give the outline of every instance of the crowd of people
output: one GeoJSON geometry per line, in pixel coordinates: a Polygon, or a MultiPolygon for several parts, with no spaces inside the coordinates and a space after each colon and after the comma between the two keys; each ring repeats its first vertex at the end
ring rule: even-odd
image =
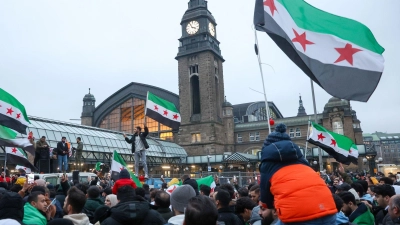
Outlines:
{"type": "Polygon", "coordinates": [[[44,224],[105,225],[144,224],[197,225],[310,225],[318,224],[325,225],[385,225],[400,224],[400,175],[378,173],[375,177],[365,173],[353,173],[346,171],[341,164],[333,174],[315,172],[305,159],[297,145],[293,143],[287,134],[285,125],[281,124],[266,139],[263,146],[259,170],[261,175],[260,182],[239,187],[236,182],[220,184],[217,175],[214,179],[216,187],[212,189],[205,185],[200,185],[187,173],[180,178],[181,184],[169,190],[166,182],[159,189],[151,188],[146,184],[137,184],[131,179],[130,174],[125,168],[119,172],[119,179],[113,180],[108,177],[99,176],[86,182],[69,181],[67,175],[61,175],[59,184],[54,186],[39,178],[30,184],[26,178],[24,170],[19,170],[19,176],[14,179],[0,179],[0,225],[29,224],[46,225],[44,224]]]}

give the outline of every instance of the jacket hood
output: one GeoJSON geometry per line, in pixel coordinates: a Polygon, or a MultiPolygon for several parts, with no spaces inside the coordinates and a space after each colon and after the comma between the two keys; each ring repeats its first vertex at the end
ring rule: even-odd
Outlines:
{"type": "Polygon", "coordinates": [[[111,217],[118,222],[122,224],[140,224],[145,218],[150,209],[149,203],[145,201],[130,201],[126,202],[121,202],[112,208],[111,209],[111,217]]]}
{"type": "Polygon", "coordinates": [[[79,213],[81,214],[76,214],[66,215],[62,218],[67,219],[72,221],[74,225],[90,225],[89,219],[87,215],[83,213],[79,213]]]}
{"type": "Polygon", "coordinates": [[[287,162],[296,161],[300,159],[304,159],[302,152],[296,144],[289,140],[284,140],[280,141],[269,144],[264,143],[264,145],[262,149],[262,152],[261,161],[282,162],[287,162]]]}
{"type": "Polygon", "coordinates": [[[260,206],[257,206],[252,209],[252,213],[249,221],[250,224],[254,224],[254,222],[259,221],[263,220],[262,219],[259,214],[260,206]]]}
{"type": "Polygon", "coordinates": [[[371,203],[375,202],[373,201],[373,197],[369,194],[366,194],[362,196],[361,199],[369,201],[371,203]]]}
{"type": "Polygon", "coordinates": [[[349,223],[349,219],[346,217],[342,211],[341,211],[337,213],[336,216],[336,224],[347,224],[349,223]]]}

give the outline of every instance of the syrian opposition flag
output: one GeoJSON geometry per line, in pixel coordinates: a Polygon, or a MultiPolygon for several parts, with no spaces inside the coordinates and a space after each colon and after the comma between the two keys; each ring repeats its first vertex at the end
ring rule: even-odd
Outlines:
{"type": "Polygon", "coordinates": [[[105,164],[101,162],[97,162],[95,166],[95,170],[97,171],[101,171],[101,166],[105,164]]]}
{"type": "Polygon", "coordinates": [[[145,115],[149,117],[162,124],[172,128],[173,129],[178,129],[180,125],[181,119],[180,115],[174,104],[151,93],[152,92],[147,92],[147,96],[146,105],[145,115]]]}
{"type": "Polygon", "coordinates": [[[33,172],[32,171],[30,168],[18,165],[14,168],[17,170],[22,169],[28,174],[33,172]]]}
{"type": "Polygon", "coordinates": [[[320,148],[324,150],[337,161],[344,164],[348,165],[351,163],[357,164],[358,155],[358,151],[356,146],[351,139],[343,135],[339,134],[333,132],[328,130],[322,126],[313,122],[312,121],[310,133],[308,138],[308,142],[320,147],[320,148]]]}
{"type": "Polygon", "coordinates": [[[113,155],[113,157],[111,165],[111,178],[115,181],[119,179],[119,174],[122,169],[127,169],[133,181],[136,183],[137,187],[142,187],[142,185],[138,178],[132,173],[127,166],[127,165],[124,160],[118,153],[116,150],[114,150],[113,155]]]}
{"type": "Polygon", "coordinates": [[[17,133],[7,127],[1,126],[0,124],[0,146],[13,147],[18,147],[23,149],[28,152],[34,156],[35,156],[35,150],[33,145],[30,140],[32,138],[31,136],[25,137],[17,137],[17,133]]]}
{"type": "Polygon", "coordinates": [[[20,165],[35,171],[37,170],[37,168],[29,162],[26,154],[21,148],[11,147],[6,147],[7,161],[8,161],[14,164],[20,165]]]}
{"type": "Polygon", "coordinates": [[[367,102],[377,86],[384,68],[383,47],[379,45],[369,28],[356,21],[331,14],[318,9],[302,0],[256,0],[254,16],[254,24],[257,30],[266,32],[288,57],[309,77],[331,95],[337,98],[367,102]]]}
{"type": "Polygon", "coordinates": [[[10,128],[18,132],[23,134],[27,134],[26,131],[27,126],[30,124],[29,119],[26,113],[25,108],[17,99],[2,89],[0,87],[0,125],[2,125],[10,128]]]}
{"type": "Polygon", "coordinates": [[[216,186],[213,176],[209,175],[211,176],[208,176],[203,178],[197,179],[198,187],[199,185],[199,189],[200,191],[200,186],[203,185],[209,186],[211,188],[211,192],[213,192],[215,187],[216,187],[216,186]]]}

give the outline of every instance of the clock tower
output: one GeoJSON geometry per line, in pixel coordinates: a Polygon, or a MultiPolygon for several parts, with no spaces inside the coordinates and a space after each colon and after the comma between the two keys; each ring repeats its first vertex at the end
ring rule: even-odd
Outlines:
{"type": "Polygon", "coordinates": [[[224,60],[221,54],[217,37],[216,22],[207,6],[207,1],[203,0],[190,0],[186,11],[181,21],[182,35],[179,41],[179,50],[176,58],[178,62],[181,124],[176,141],[187,151],[188,155],[197,155],[220,154],[233,151],[233,132],[234,126],[232,113],[225,113],[232,110],[230,105],[224,104],[224,85],[223,68],[222,64],[224,60]]]}

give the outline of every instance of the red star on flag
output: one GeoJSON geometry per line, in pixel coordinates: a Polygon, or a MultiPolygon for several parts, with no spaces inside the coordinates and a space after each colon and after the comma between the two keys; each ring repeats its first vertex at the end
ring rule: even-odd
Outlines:
{"type": "Polygon", "coordinates": [[[331,139],[331,144],[329,145],[334,145],[332,146],[336,147],[336,141],[333,139],[331,139]]]}
{"type": "Polygon", "coordinates": [[[123,167],[119,169],[121,170],[125,169],[123,168],[123,167]]]}
{"type": "Polygon", "coordinates": [[[25,172],[27,168],[25,166],[24,168],[25,172]]]}
{"type": "Polygon", "coordinates": [[[18,113],[16,117],[18,119],[20,119],[21,115],[21,113],[18,113]]]}
{"type": "Polygon", "coordinates": [[[158,108],[156,104],[154,107],[154,110],[158,111],[158,108]]]}
{"type": "Polygon", "coordinates": [[[292,39],[292,42],[298,42],[302,47],[305,53],[306,49],[306,45],[309,45],[314,44],[314,43],[306,39],[306,32],[303,32],[303,34],[299,35],[296,30],[293,29],[295,36],[296,37],[292,39]]]}
{"type": "Polygon", "coordinates": [[[173,119],[177,120],[179,116],[176,114],[174,116],[173,114],[173,119]]]}
{"type": "Polygon", "coordinates": [[[168,111],[166,110],[165,109],[163,115],[168,116],[168,111]]]}
{"type": "Polygon", "coordinates": [[[352,150],[350,148],[349,153],[352,153],[352,150]]]}
{"type": "Polygon", "coordinates": [[[347,43],[344,48],[335,48],[335,49],[340,55],[339,57],[334,63],[340,62],[345,60],[350,63],[349,64],[353,65],[353,55],[358,52],[363,50],[355,48],[353,48],[351,44],[347,43]]]}
{"type": "Polygon", "coordinates": [[[172,189],[168,190],[167,191],[171,194],[176,188],[176,187],[175,185],[172,189]]]}
{"type": "Polygon", "coordinates": [[[322,140],[322,142],[325,137],[326,139],[325,135],[324,137],[322,133],[318,135],[318,140],[322,140]]]}
{"type": "Polygon", "coordinates": [[[12,151],[15,155],[17,153],[17,149],[14,147],[12,150],[12,151]]]}
{"type": "Polygon", "coordinates": [[[13,115],[11,114],[15,111],[12,110],[12,106],[11,108],[7,108],[7,113],[5,114],[8,114],[13,115]]]}
{"type": "Polygon", "coordinates": [[[266,0],[265,2],[264,0],[264,5],[269,7],[271,12],[272,16],[274,16],[274,11],[277,11],[277,8],[276,8],[274,0],[266,0]]]}

